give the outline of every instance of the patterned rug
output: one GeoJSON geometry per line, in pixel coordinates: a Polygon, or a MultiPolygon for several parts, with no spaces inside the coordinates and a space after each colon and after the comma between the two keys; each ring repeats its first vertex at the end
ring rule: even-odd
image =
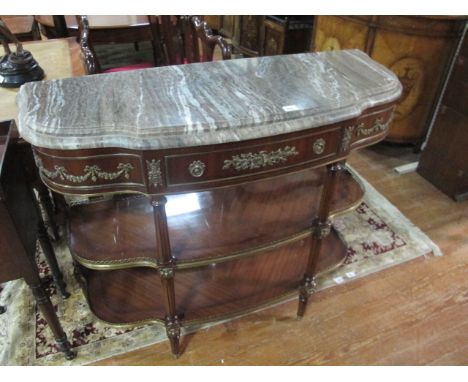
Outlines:
{"type": "MultiPolygon", "coordinates": [[[[161,324],[146,325],[138,328],[124,329],[110,327],[96,319],[90,311],[83,294],[72,274],[71,256],[63,242],[56,247],[56,253],[72,296],[66,300],[61,299],[50,279],[49,270],[38,248],[38,263],[49,293],[72,346],[78,353],[78,357],[72,361],[66,361],[58,351],[46,321],[37,310],[30,290],[22,280],[18,280],[4,284],[0,289],[0,305],[7,306],[7,312],[0,316],[0,365],[82,365],[130,351],[166,340],[165,329],[161,324]]],[[[318,280],[318,289],[324,289],[362,277],[422,256],[442,255],[436,245],[369,184],[361,178],[366,190],[363,202],[355,211],[334,219],[333,225],[348,247],[346,262],[339,268],[318,280]]],[[[218,322],[191,329],[191,331],[210,327],[222,323],[218,322]]]]}

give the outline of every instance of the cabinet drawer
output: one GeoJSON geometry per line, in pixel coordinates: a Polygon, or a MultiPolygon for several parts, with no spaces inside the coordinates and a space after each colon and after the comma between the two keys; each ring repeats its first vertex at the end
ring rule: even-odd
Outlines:
{"type": "Polygon", "coordinates": [[[239,148],[205,152],[198,152],[176,155],[170,155],[165,157],[167,173],[167,186],[173,186],[185,184],[200,183],[240,177],[269,172],[274,172],[286,168],[324,160],[329,160],[337,154],[340,140],[340,126],[332,129],[288,139],[280,139],[272,142],[253,145],[245,145],[239,148]]]}
{"type": "Polygon", "coordinates": [[[88,156],[70,156],[72,157],[52,155],[36,148],[34,151],[36,163],[43,181],[52,188],[57,190],[66,192],[67,189],[79,190],[91,193],[105,190],[109,186],[115,187],[132,188],[136,187],[145,189],[145,181],[141,163],[141,159],[140,155],[132,154],[107,154],[88,156]]]}
{"type": "Polygon", "coordinates": [[[356,122],[345,129],[345,135],[349,134],[349,139],[351,143],[351,148],[353,149],[371,144],[371,143],[380,141],[382,139],[388,134],[392,121],[392,117],[395,107],[392,106],[383,110],[378,110],[365,114],[358,118],[356,122]]]}

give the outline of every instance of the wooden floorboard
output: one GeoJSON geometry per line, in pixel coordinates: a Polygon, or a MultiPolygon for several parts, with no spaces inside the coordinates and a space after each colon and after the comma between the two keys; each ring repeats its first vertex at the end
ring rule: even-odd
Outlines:
{"type": "Polygon", "coordinates": [[[295,318],[297,302],[291,302],[189,335],[182,339],[182,345],[186,347],[184,354],[177,360],[171,356],[168,342],[164,342],[98,362],[97,365],[468,365],[468,201],[456,203],[439,191],[416,173],[399,175],[392,171],[394,167],[417,160],[411,149],[382,144],[352,154],[349,163],[432,239],[442,250],[444,257],[420,258],[349,283],[325,290],[314,296],[302,321],[295,318]]]}

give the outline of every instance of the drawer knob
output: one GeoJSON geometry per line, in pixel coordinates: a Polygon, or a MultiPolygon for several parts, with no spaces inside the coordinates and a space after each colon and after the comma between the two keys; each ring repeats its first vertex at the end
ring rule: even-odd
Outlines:
{"type": "Polygon", "coordinates": [[[313,145],[313,152],[318,155],[318,154],[322,154],[324,151],[326,143],[324,139],[322,138],[320,138],[316,140],[313,145]]]}
{"type": "Polygon", "coordinates": [[[191,163],[188,168],[190,174],[194,177],[201,177],[204,173],[206,166],[202,161],[198,160],[191,163]]]}

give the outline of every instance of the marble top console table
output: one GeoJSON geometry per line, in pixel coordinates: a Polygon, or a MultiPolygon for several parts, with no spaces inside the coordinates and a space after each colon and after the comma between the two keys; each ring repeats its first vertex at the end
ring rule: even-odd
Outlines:
{"type": "Polygon", "coordinates": [[[332,216],[349,210],[358,204],[363,194],[361,186],[346,169],[344,163],[351,150],[377,143],[387,134],[395,104],[401,93],[401,85],[395,75],[360,51],[351,50],[255,58],[157,68],[27,84],[22,87],[18,96],[20,134],[33,145],[37,165],[44,183],[55,192],[90,197],[89,202],[70,207],[68,233],[69,247],[78,265],[91,309],[101,319],[110,323],[131,325],[157,321],[165,324],[173,353],[178,355],[181,326],[236,316],[296,295],[299,299],[298,315],[303,316],[308,298],[314,291],[317,275],[342,264],[347,248],[330,225],[332,216]]]}

